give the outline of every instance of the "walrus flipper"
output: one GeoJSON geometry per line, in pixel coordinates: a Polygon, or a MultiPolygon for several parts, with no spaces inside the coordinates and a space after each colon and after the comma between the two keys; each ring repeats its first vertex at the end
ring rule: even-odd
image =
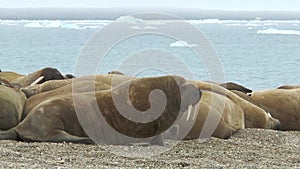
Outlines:
{"type": "Polygon", "coordinates": [[[95,144],[95,142],[91,139],[87,137],[80,137],[72,135],[62,130],[57,130],[53,136],[48,140],[46,141],[53,142],[68,142],[72,143],[87,144],[95,144]]]}
{"type": "Polygon", "coordinates": [[[13,128],[5,131],[1,131],[0,129],[0,140],[18,140],[18,135],[15,129],[13,128]]]}
{"type": "Polygon", "coordinates": [[[161,134],[156,136],[151,140],[150,144],[153,145],[157,145],[164,146],[164,138],[163,134],[161,134]]]}

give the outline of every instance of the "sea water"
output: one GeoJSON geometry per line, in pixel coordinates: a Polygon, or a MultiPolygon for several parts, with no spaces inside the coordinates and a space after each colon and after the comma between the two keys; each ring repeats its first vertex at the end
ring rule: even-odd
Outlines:
{"type": "MultiPolygon", "coordinates": [[[[274,88],[284,84],[300,84],[300,21],[268,21],[252,20],[252,21],[207,19],[209,20],[190,20],[188,22],[200,30],[207,37],[214,48],[220,61],[225,78],[224,81],[230,81],[239,83],[254,90],[260,90],[274,88]]],[[[74,73],[75,67],[81,51],[90,37],[113,21],[105,20],[68,20],[62,21],[34,20],[0,20],[0,68],[3,71],[13,71],[22,74],[27,74],[44,67],[55,67],[64,73],[74,73]]],[[[193,53],[183,42],[177,41],[171,38],[154,35],[143,35],[127,39],[116,45],[107,53],[107,57],[100,63],[96,73],[106,73],[109,71],[118,69],[120,65],[125,58],[140,50],[148,48],[162,49],[173,53],[185,61],[184,62],[191,70],[193,74],[193,78],[201,80],[211,80],[204,63],[196,59],[193,53]]],[[[137,76],[141,77],[148,76],[156,76],[171,73],[186,76],[180,68],[179,64],[183,64],[173,59],[166,61],[156,56],[154,51],[153,53],[145,53],[150,60],[148,59],[146,64],[137,59],[130,60],[129,65],[132,69],[139,69],[143,64],[148,65],[158,65],[166,69],[167,71],[155,69],[144,69],[139,71],[137,76]]]]}

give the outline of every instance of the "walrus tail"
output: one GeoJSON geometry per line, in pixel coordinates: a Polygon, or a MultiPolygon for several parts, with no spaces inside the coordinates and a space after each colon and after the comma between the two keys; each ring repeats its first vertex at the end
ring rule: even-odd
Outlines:
{"type": "Polygon", "coordinates": [[[17,133],[15,129],[16,128],[14,128],[4,131],[0,131],[0,140],[19,140],[18,134],[17,133]]]}

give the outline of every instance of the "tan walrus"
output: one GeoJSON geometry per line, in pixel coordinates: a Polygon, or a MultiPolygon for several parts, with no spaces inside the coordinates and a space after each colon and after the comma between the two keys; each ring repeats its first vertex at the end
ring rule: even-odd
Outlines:
{"type": "Polygon", "coordinates": [[[185,114],[182,119],[179,120],[172,126],[175,127],[170,129],[170,133],[166,133],[172,138],[179,139],[188,139],[207,138],[211,136],[222,138],[228,138],[240,129],[249,128],[280,129],[280,122],[276,119],[272,118],[269,114],[262,109],[255,105],[243,99],[232,92],[220,86],[215,84],[198,81],[191,81],[195,83],[202,92],[201,99],[199,103],[195,108],[196,110],[191,112],[194,114],[185,114]],[[212,118],[207,122],[208,124],[205,129],[203,129],[205,122],[208,117],[209,114],[212,118]]]}
{"type": "Polygon", "coordinates": [[[266,111],[270,112],[270,113],[273,117],[278,119],[281,122],[282,126],[282,130],[300,130],[300,88],[294,88],[292,89],[275,89],[271,90],[259,91],[251,93],[250,100],[251,98],[251,102],[257,105],[266,111]]]}
{"type": "Polygon", "coordinates": [[[0,132],[0,139],[18,139],[26,141],[68,142],[81,143],[92,143],[93,141],[87,135],[82,126],[82,121],[89,125],[93,124],[94,130],[87,132],[94,134],[100,132],[102,135],[101,139],[108,144],[126,144],[132,142],[137,142],[141,139],[151,138],[159,135],[170,127],[176,119],[183,112],[187,110],[190,105],[194,105],[200,100],[201,94],[200,90],[194,84],[187,82],[184,78],[168,76],[161,77],[135,79],[121,84],[115,87],[111,90],[96,91],[95,93],[79,93],[72,96],[71,94],[51,98],[37,105],[20,124],[14,128],[8,131],[4,131],[0,132]],[[125,109],[132,104],[137,110],[142,111],[135,116],[140,116],[140,120],[148,120],[160,115],[152,121],[146,122],[136,122],[121,115],[116,106],[121,104],[121,109],[125,109]],[[164,108],[161,104],[161,96],[150,93],[156,89],[161,90],[165,95],[167,101],[164,108]],[[113,99],[113,95],[120,99],[124,104],[120,102],[115,103],[113,99]],[[114,129],[107,132],[104,122],[114,129]],[[128,85],[129,85],[129,100],[125,98],[128,85]],[[119,132],[122,138],[106,136],[108,135],[116,136],[119,132]],[[101,115],[104,117],[105,121],[98,121],[101,115]],[[98,107],[101,111],[101,114],[97,114],[98,107]],[[92,101],[96,97],[96,106],[92,101]],[[78,100],[74,106],[73,99],[78,100]],[[163,112],[155,111],[163,108],[163,112]],[[78,120],[77,116],[82,117],[78,120]]]}

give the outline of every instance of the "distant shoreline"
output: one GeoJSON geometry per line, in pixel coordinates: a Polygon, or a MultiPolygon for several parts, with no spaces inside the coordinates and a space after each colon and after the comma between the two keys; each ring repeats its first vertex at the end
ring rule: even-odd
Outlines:
{"type": "MultiPolygon", "coordinates": [[[[190,20],[215,19],[226,20],[254,20],[258,18],[261,20],[300,20],[300,11],[234,11],[216,10],[212,10],[192,8],[0,8],[0,19],[5,20],[115,20],[121,16],[139,13],[143,13],[147,12],[168,14],[177,16],[183,19],[190,20]]],[[[149,15],[149,19],[165,19],[155,15],[149,15]]]]}

